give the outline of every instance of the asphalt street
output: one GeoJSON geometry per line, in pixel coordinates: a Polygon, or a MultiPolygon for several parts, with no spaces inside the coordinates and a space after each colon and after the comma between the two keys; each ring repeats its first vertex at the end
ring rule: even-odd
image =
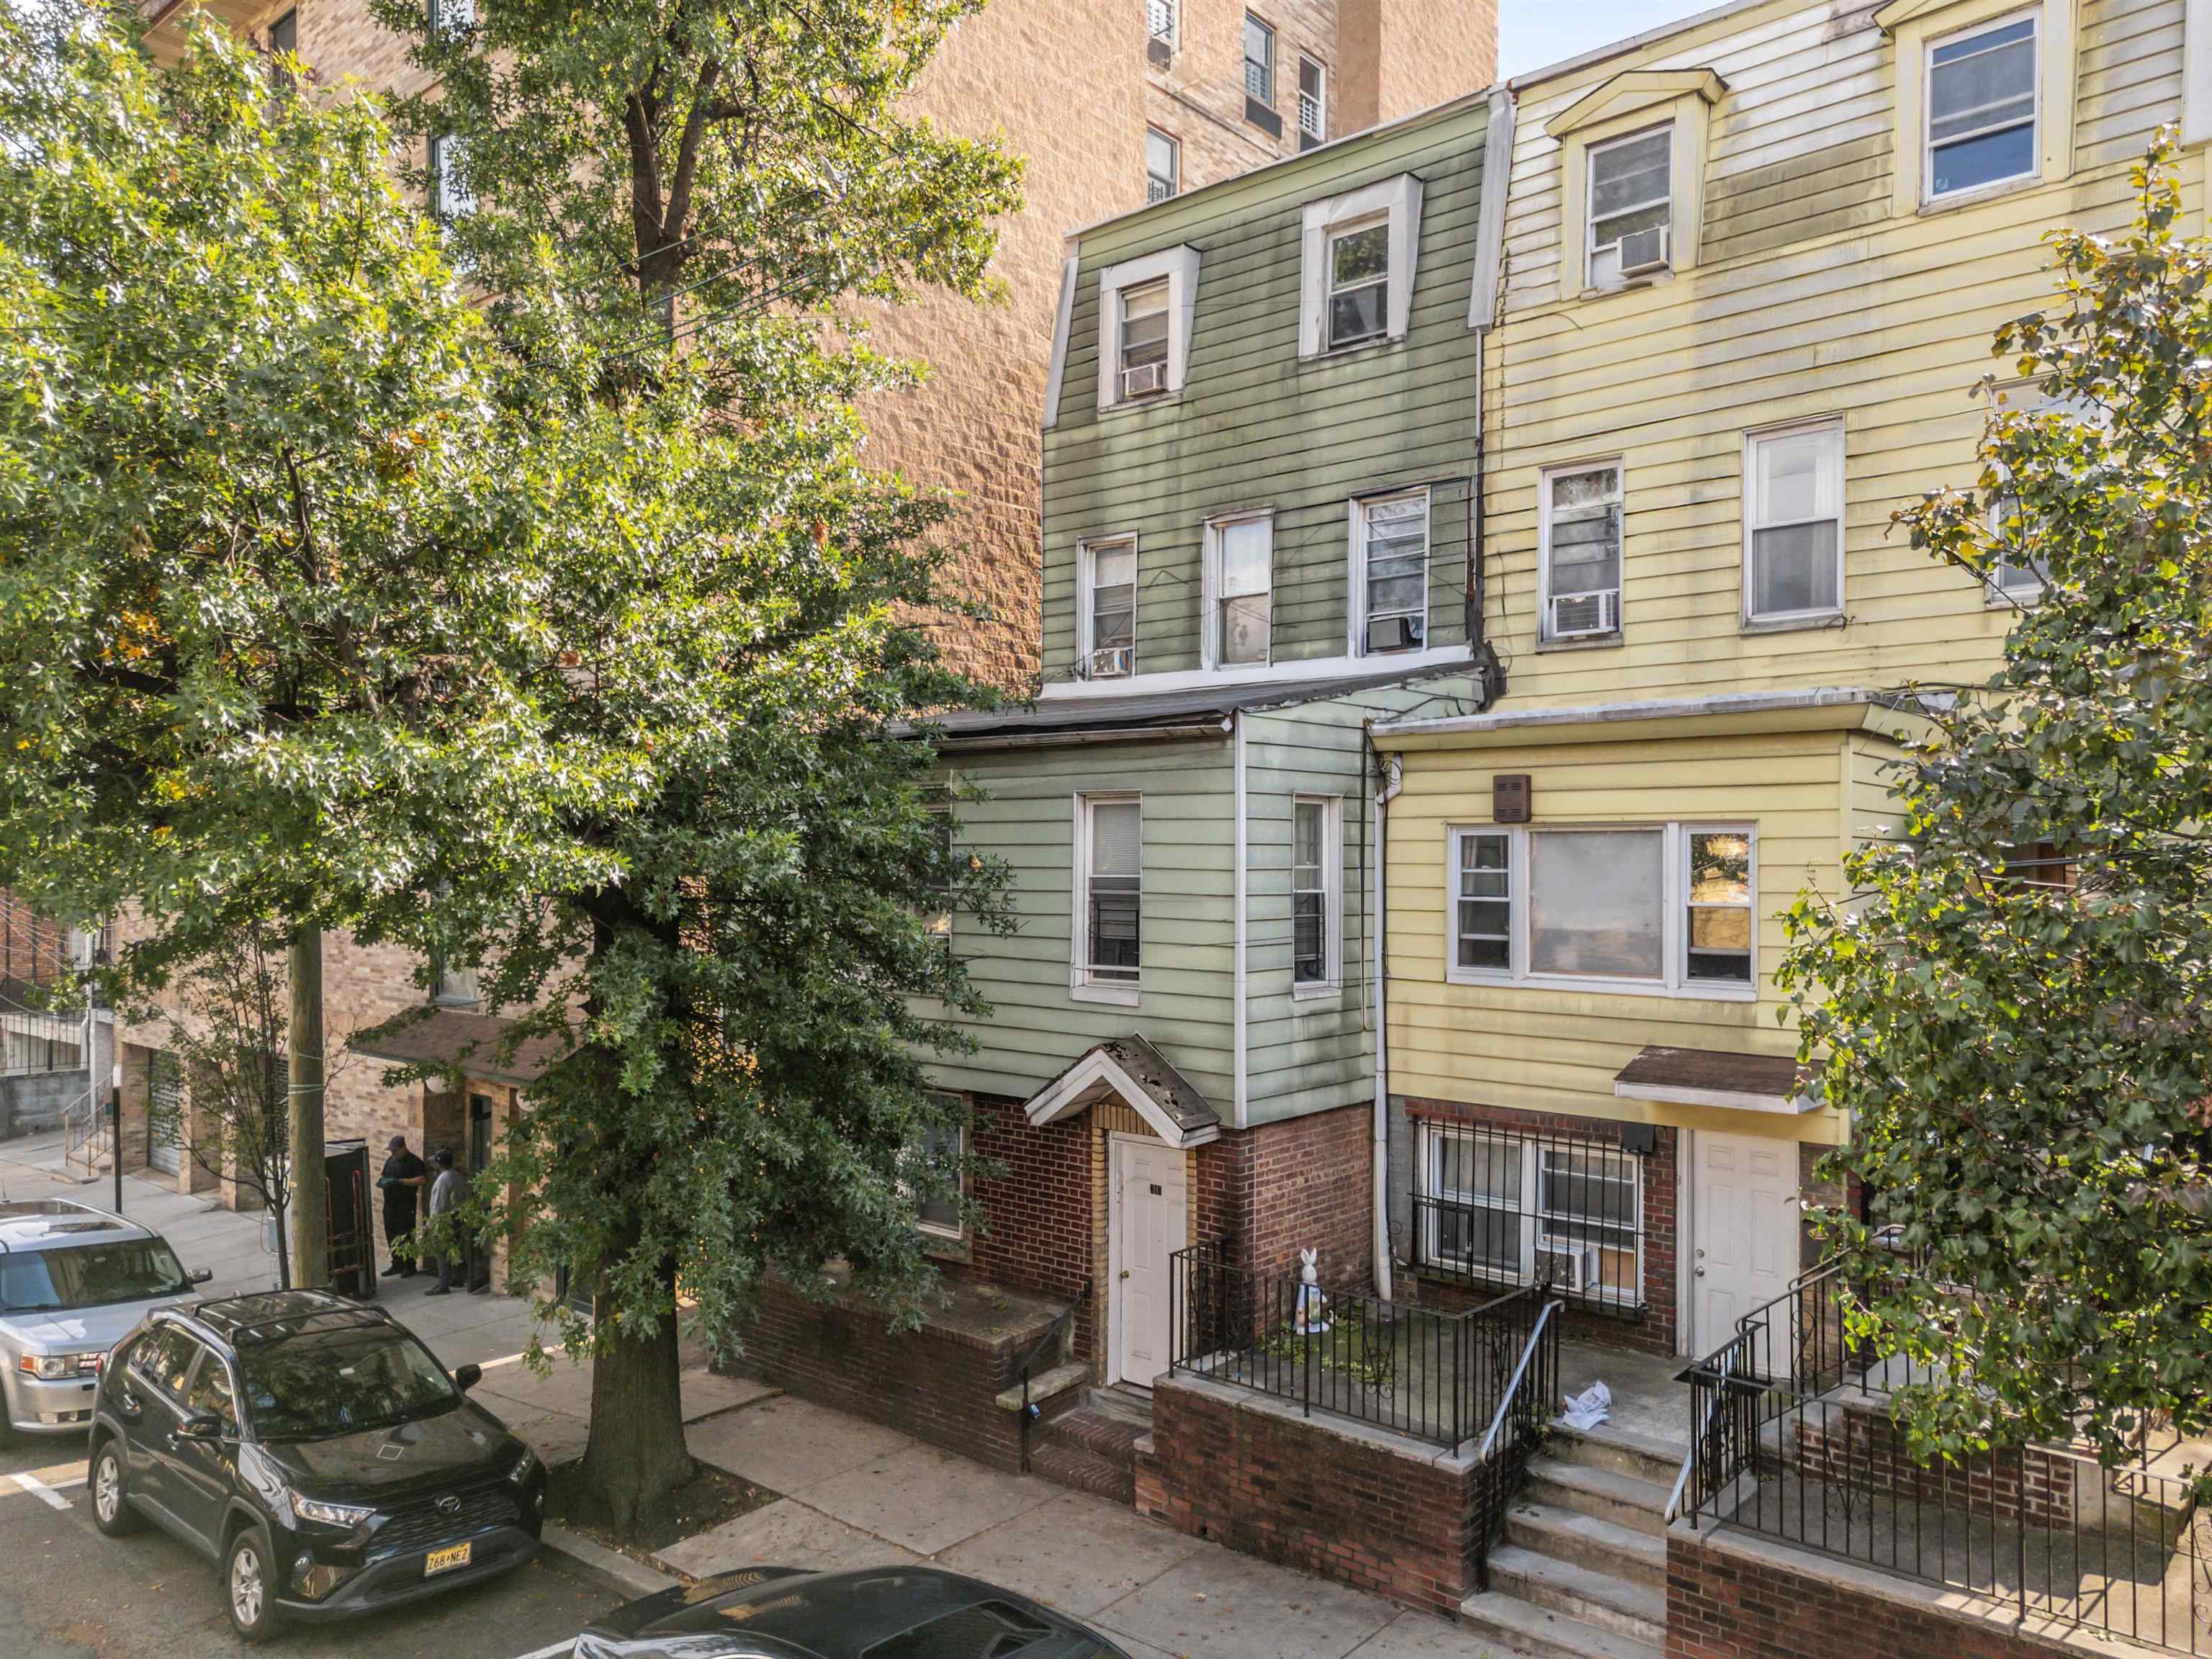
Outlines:
{"type": "MultiPolygon", "coordinates": [[[[228,1627],[214,1565],[150,1525],[130,1539],[109,1540],[97,1533],[83,1486],[85,1466],[80,1441],[19,1438],[0,1449],[0,1656],[13,1659],[238,1659],[246,1650],[228,1627]]],[[[293,1628],[266,1652],[368,1659],[554,1659],[579,1629],[619,1599],[549,1555],[507,1577],[398,1611],[338,1626],[293,1628]]]]}

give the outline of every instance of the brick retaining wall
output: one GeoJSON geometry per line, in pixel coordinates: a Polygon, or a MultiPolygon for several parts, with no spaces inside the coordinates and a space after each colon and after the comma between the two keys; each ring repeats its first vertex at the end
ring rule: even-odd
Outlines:
{"type": "Polygon", "coordinates": [[[1471,1462],[1347,1421],[1301,1416],[1296,1407],[1194,1377],[1162,1377],[1153,1391],[1153,1453],[1139,1460],[1136,1510],[1188,1534],[1377,1594],[1405,1605],[1454,1616],[1472,1587],[1471,1462]]]}

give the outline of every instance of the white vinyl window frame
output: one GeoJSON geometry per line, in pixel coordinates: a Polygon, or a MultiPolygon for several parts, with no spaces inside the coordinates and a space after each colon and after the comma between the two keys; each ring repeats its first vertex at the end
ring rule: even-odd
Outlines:
{"type": "Polygon", "coordinates": [[[1277,31],[1269,21],[1248,10],[1244,15],[1243,31],[1241,38],[1243,86],[1247,96],[1270,109],[1275,108],[1275,81],[1280,46],[1277,31]],[[1253,56],[1255,43],[1262,48],[1260,58],[1253,56]]]}
{"type": "Polygon", "coordinates": [[[1344,985],[1343,804],[1341,797],[1302,793],[1292,797],[1291,837],[1289,852],[1291,904],[1291,976],[1294,998],[1304,1000],[1328,998],[1340,994],[1344,985]],[[1296,930],[1298,899],[1311,893],[1319,895],[1322,931],[1321,976],[1300,980],[1296,930]],[[1318,867],[1309,874],[1297,858],[1297,817],[1302,809],[1319,811],[1320,859],[1318,867]]]}
{"type": "Polygon", "coordinates": [[[1315,359],[1354,353],[1405,337],[1410,324],[1412,295],[1417,271],[1423,190],[1419,179],[1407,173],[1334,198],[1307,204],[1302,212],[1300,358],[1315,359]],[[1328,323],[1332,246],[1336,235],[1376,222],[1388,223],[1389,259],[1382,333],[1336,348],[1330,347],[1328,323]]]}
{"type": "Polygon", "coordinates": [[[1150,39],[1161,41],[1172,51],[1180,46],[1181,0],[1146,0],[1147,33],[1150,39]]]}
{"type": "Polygon", "coordinates": [[[1744,440],[1741,548],[1741,621],[1746,627],[1789,627],[1821,624],[1844,615],[1846,605],[1847,448],[1844,424],[1841,417],[1823,417],[1746,433],[1744,440]],[[1827,521],[1834,523],[1834,603],[1832,606],[1765,611],[1755,610],[1757,532],[1827,521]],[[1818,435],[1825,441],[1820,464],[1834,502],[1833,513],[1805,519],[1761,522],[1758,516],[1759,465],[1765,447],[1788,439],[1818,435]]]}
{"type": "MultiPolygon", "coordinates": [[[[1985,607],[2024,610],[2041,603],[2046,584],[2045,574],[2030,565],[2022,568],[2001,557],[1982,584],[1985,607]]],[[[2109,412],[2076,399],[2048,399],[2033,386],[2017,384],[2000,390],[2000,403],[2018,396],[2028,399],[2016,412],[2027,415],[2057,412],[2072,421],[2103,428],[2110,427],[2109,412]]],[[[1989,507],[1988,524],[1992,536],[2000,536],[2004,518],[2017,509],[2017,501],[2008,494],[2001,493],[1989,507]]]]}
{"type": "Polygon", "coordinates": [[[1680,884],[1681,933],[1677,968],[1682,984],[1701,988],[1755,993],[1759,977],[1759,903],[1758,836],[1754,826],[1745,823],[1698,821],[1680,823],[1675,855],[1682,864],[1676,878],[1680,884]],[[1691,978],[1690,958],[1694,942],[1693,914],[1700,909],[1714,911],[1741,910],[1747,919],[1747,974],[1745,981],[1691,978]],[[1746,898],[1741,902],[1697,900],[1689,880],[1696,842],[1698,837],[1739,835],[1747,841],[1746,898]]]}
{"type": "Polygon", "coordinates": [[[1200,261],[1199,249],[1182,244],[1106,268],[1099,275],[1099,347],[1097,407],[1101,412],[1137,410],[1170,399],[1181,392],[1186,382],[1200,261]],[[1120,348],[1124,322],[1123,295],[1163,279],[1168,283],[1168,348],[1164,393],[1127,399],[1121,395],[1120,348]]]}
{"type": "Polygon", "coordinates": [[[1421,1208],[1420,1263],[1460,1272],[1473,1271],[1506,1283],[1534,1282],[1536,1249],[1547,1235],[1543,1225],[1547,1213],[1582,1225],[1632,1234],[1633,1276],[1626,1291],[1600,1291],[1591,1299],[1620,1306],[1641,1306],[1644,1301],[1645,1204],[1644,1159],[1611,1142],[1567,1137],[1550,1133],[1520,1134],[1484,1124],[1482,1134],[1449,1124],[1425,1121],[1420,1124],[1417,1176],[1419,1196],[1431,1202],[1421,1208]],[[1627,1172],[1634,1200],[1632,1213],[1624,1218],[1598,1220],[1540,1208],[1547,1159],[1567,1152],[1589,1153],[1613,1161],[1627,1172]],[[1504,1267],[1497,1261],[1453,1253],[1443,1246],[1437,1209],[1439,1203],[1519,1216],[1517,1263],[1504,1267]],[[1460,1144],[1498,1146],[1511,1142],[1518,1150],[1517,1191],[1508,1197],[1451,1187],[1443,1176],[1445,1149],[1460,1144]]]}
{"type": "Polygon", "coordinates": [[[1595,267],[1601,253],[1619,248],[1619,239],[1601,245],[1597,240],[1597,228],[1601,219],[1614,220],[1664,204],[1668,210],[1668,243],[1671,252],[1676,216],[1676,193],[1674,179],[1675,148],[1684,141],[1676,121],[1672,118],[1637,130],[1589,143],[1583,149],[1583,280],[1585,288],[1617,287],[1633,280],[1615,275],[1601,281],[1595,267]],[[1605,154],[1649,140],[1661,132],[1667,136],[1669,163],[1665,172],[1665,192],[1622,205],[1602,216],[1596,211],[1598,158],[1605,154]]]}
{"type": "Polygon", "coordinates": [[[1203,672],[1231,674],[1264,670],[1272,665],[1274,542],[1274,517],[1272,508],[1224,515],[1209,520],[1205,527],[1201,599],[1200,660],[1203,672]],[[1226,664],[1224,659],[1228,602],[1233,599],[1255,597],[1261,589],[1245,588],[1236,594],[1226,593],[1224,544],[1227,531],[1254,523],[1267,527],[1268,554],[1269,649],[1262,660],[1255,663],[1226,664]]]}
{"type": "MultiPolygon", "coordinates": [[[[952,1156],[963,1164],[958,1186],[953,1199],[955,1220],[950,1224],[929,1219],[917,1203],[915,1226],[918,1231],[929,1237],[953,1243],[965,1243],[969,1233],[959,1212],[968,1197],[968,1183],[965,1163],[973,1137],[973,1103],[971,1097],[951,1091],[933,1091],[942,1099],[957,1103],[960,1114],[951,1132],[954,1145],[952,1156]]],[[[928,1135],[924,1133],[921,1146],[912,1148],[915,1155],[925,1158],[929,1155],[928,1135]]]]}
{"type": "Polygon", "coordinates": [[[1300,52],[1297,125],[1302,139],[1310,138],[1316,145],[1328,141],[1328,66],[1309,54],[1300,52]],[[1313,82],[1313,90],[1308,90],[1309,77],[1313,82]]]}
{"type": "Polygon", "coordinates": [[[1758,963],[1760,927],[1758,829],[1754,821],[1723,819],[1538,825],[1455,824],[1445,836],[1444,895],[1448,906],[1443,945],[1445,979],[1454,984],[1729,1001],[1756,1001],[1759,992],[1758,963]],[[1547,833],[1660,835],[1662,887],[1654,900],[1660,915],[1662,971],[1657,977],[1536,972],[1531,968],[1531,840],[1547,833]],[[1741,833],[1749,841],[1753,975],[1749,983],[1691,979],[1688,972],[1687,880],[1690,836],[1720,832],[1741,833]],[[1502,836],[1508,840],[1509,966],[1503,969],[1462,967],[1458,963],[1460,931],[1458,904],[1462,842],[1472,836],[1502,836]]]}
{"type": "Polygon", "coordinates": [[[1539,639],[1543,643],[1566,646],[1616,644],[1625,635],[1626,518],[1626,479],[1624,459],[1616,457],[1546,467],[1540,472],[1539,639]],[[1553,485],[1559,481],[1609,471],[1615,476],[1610,506],[1618,517],[1614,549],[1615,575],[1611,628],[1590,634],[1559,635],[1555,630],[1553,615],[1555,502],[1553,485]]]}
{"type": "Polygon", "coordinates": [[[1138,537],[1133,533],[1085,538],[1078,546],[1078,648],[1075,671],[1079,679],[1115,679],[1133,677],[1138,672],[1139,645],[1134,590],[1141,586],[1141,561],[1138,537]],[[1097,635],[1097,562],[1100,555],[1124,551],[1130,556],[1133,569],[1132,617],[1127,669],[1102,672],[1093,659],[1101,648],[1097,635]]]}
{"type": "MultiPolygon", "coordinates": [[[[1389,658],[1414,654],[1429,648],[1430,590],[1434,559],[1434,522],[1432,490],[1425,485],[1352,497],[1349,504],[1346,654],[1352,658],[1380,657],[1389,658]],[[1369,606],[1370,527],[1377,509],[1416,500],[1421,504],[1423,561],[1421,587],[1421,643],[1407,650],[1370,651],[1367,638],[1371,617],[1369,606]]],[[[1382,616],[1407,614],[1393,610],[1372,614],[1382,616]]]]}
{"type": "Polygon", "coordinates": [[[1921,53],[1920,144],[1921,191],[1923,205],[1948,204],[2008,190],[2042,175],[2044,104],[2043,73],[2045,43],[2041,6],[2033,6],[1969,23],[1927,40],[1921,53]],[[1933,136],[1936,56],[1944,47],[2022,22],[2032,25],[2029,39],[2033,49],[2033,96],[2028,166],[2018,172],[1969,186],[1938,192],[1934,189],[1936,149],[1983,134],[1969,132],[1955,136],[1939,144],[1933,136]]]}
{"type": "MultiPolygon", "coordinates": [[[[2081,0],[2042,0],[2039,5],[2015,0],[1893,0],[1873,13],[1873,21],[1893,40],[1895,83],[1892,137],[1899,162],[1892,170],[1892,209],[1899,216],[1949,212],[2013,191],[2063,182],[2074,172],[2075,126],[2084,58],[2081,26],[2081,0]],[[2036,67],[2035,169],[2008,179],[1933,195],[1929,142],[1932,48],[2023,18],[2035,14],[2036,67]]],[[[2191,76],[2197,56],[2194,40],[2188,42],[2191,76]]]]}
{"type": "Polygon", "coordinates": [[[462,177],[466,167],[466,148],[465,141],[450,134],[436,134],[429,141],[429,174],[433,216],[442,222],[469,216],[476,210],[476,196],[462,177]]]}
{"type": "Polygon", "coordinates": [[[1181,193],[1181,147],[1179,138],[1158,128],[1148,126],[1146,131],[1146,150],[1148,205],[1170,199],[1181,193]],[[1164,171],[1158,163],[1164,160],[1164,171]]]}
{"type": "Polygon", "coordinates": [[[1071,995],[1079,1000],[1134,1007],[1140,1000],[1143,897],[1142,893],[1142,797],[1139,792],[1080,793],[1074,797],[1074,829],[1071,886],[1073,894],[1071,995]],[[1093,817],[1099,807],[1115,805],[1136,805],[1139,814],[1138,897],[1139,966],[1131,977],[1098,975],[1091,965],[1090,911],[1093,876],[1093,817]]]}

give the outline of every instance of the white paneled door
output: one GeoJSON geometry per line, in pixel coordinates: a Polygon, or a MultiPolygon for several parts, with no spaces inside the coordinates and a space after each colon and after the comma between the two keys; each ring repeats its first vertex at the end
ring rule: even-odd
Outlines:
{"type": "Polygon", "coordinates": [[[1113,1380],[1147,1388],[1169,1364],[1170,1333],[1170,1257],[1187,1243],[1188,1213],[1184,1152],[1148,1139],[1116,1134],[1110,1137],[1109,1315],[1113,1380]]]}
{"type": "Polygon", "coordinates": [[[1799,1271],[1798,1146],[1793,1141],[1698,1131],[1694,1133],[1694,1180],[1692,1265],[1692,1352],[1705,1355],[1729,1340],[1741,1316],[1784,1292],[1799,1271]]]}

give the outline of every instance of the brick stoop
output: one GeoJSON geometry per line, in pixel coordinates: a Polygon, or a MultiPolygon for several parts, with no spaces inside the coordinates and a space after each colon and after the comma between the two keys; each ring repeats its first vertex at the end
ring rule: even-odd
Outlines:
{"type": "Polygon", "coordinates": [[[1031,1471],[1066,1486],[1133,1505],[1139,1441],[1148,1438],[1152,1428],[1150,1399],[1133,1390],[1116,1389],[1092,1389],[1086,1402],[1039,1425],[1031,1450],[1031,1471]]]}

